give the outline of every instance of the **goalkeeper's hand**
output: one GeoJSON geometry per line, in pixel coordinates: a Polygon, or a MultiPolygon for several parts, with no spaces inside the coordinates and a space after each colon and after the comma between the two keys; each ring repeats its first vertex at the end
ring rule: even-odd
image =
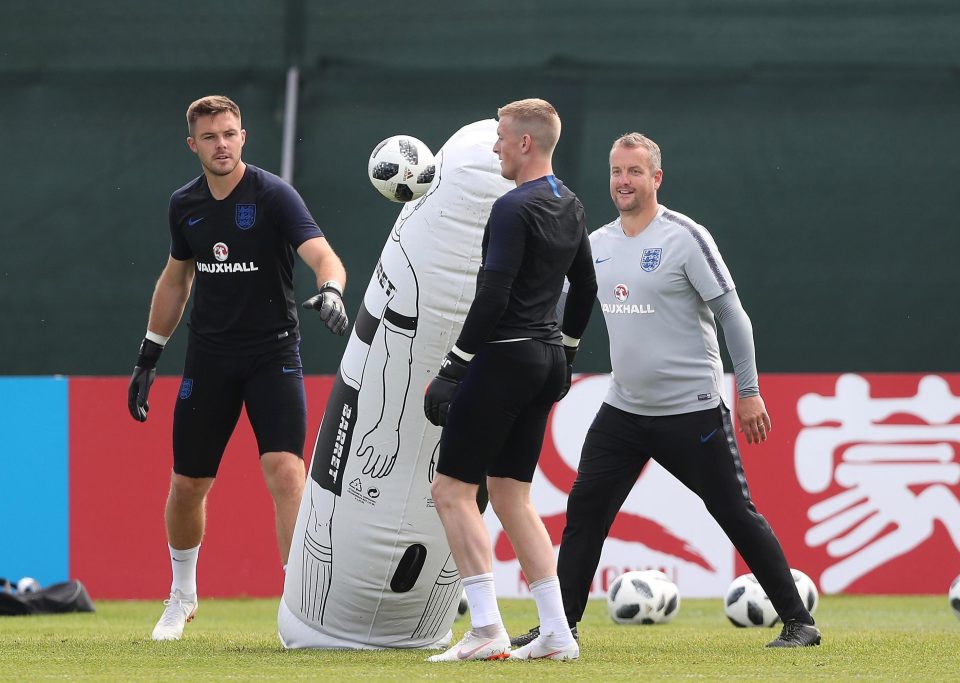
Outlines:
{"type": "Polygon", "coordinates": [[[577,353],[578,347],[564,345],[563,347],[566,358],[565,379],[563,386],[556,399],[558,401],[564,398],[569,391],[572,383],[572,373],[574,360],[577,353]]]}
{"type": "Polygon", "coordinates": [[[304,308],[315,310],[319,313],[321,319],[330,331],[338,335],[343,335],[349,324],[342,296],[342,291],[339,284],[334,281],[327,281],[321,288],[318,294],[303,303],[304,308]]]}
{"type": "Polygon", "coordinates": [[[128,409],[132,417],[139,422],[145,422],[149,408],[148,399],[150,390],[156,374],[156,364],[162,352],[164,347],[144,337],[141,344],[136,365],[133,371],[128,390],[128,409]]]}
{"type": "Polygon", "coordinates": [[[424,397],[424,411],[428,421],[437,426],[445,426],[449,410],[458,393],[462,381],[466,374],[468,367],[468,362],[451,352],[446,355],[436,376],[427,387],[424,397]]]}

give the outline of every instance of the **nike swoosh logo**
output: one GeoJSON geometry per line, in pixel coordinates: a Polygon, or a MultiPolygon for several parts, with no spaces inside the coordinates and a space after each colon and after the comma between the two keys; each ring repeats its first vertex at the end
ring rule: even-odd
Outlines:
{"type": "Polygon", "coordinates": [[[285,366],[282,366],[282,371],[285,375],[286,374],[294,373],[300,370],[300,368],[289,368],[285,366]]]}
{"type": "Polygon", "coordinates": [[[462,650],[462,649],[457,652],[458,659],[464,660],[469,658],[473,655],[478,651],[490,644],[493,640],[487,641],[476,647],[470,650],[466,651],[462,650]]]}
{"type": "Polygon", "coordinates": [[[608,257],[602,259],[598,257],[598,258],[595,259],[595,263],[598,264],[602,263],[611,259],[613,257],[608,257]]]}
{"type": "Polygon", "coordinates": [[[716,428],[708,434],[700,437],[700,441],[701,443],[705,443],[710,440],[710,439],[718,430],[718,428],[716,428]]]}
{"type": "Polygon", "coordinates": [[[193,226],[202,221],[205,219],[205,215],[204,217],[194,218],[192,218],[188,219],[188,226],[193,226]]]}
{"type": "Polygon", "coordinates": [[[561,650],[555,650],[543,655],[541,655],[534,657],[530,657],[531,660],[549,658],[553,656],[562,652],[561,650]]]}

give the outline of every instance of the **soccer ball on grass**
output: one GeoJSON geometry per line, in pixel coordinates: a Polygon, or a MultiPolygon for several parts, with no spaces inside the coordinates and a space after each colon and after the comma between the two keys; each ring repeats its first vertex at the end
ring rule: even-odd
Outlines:
{"type": "Polygon", "coordinates": [[[619,624],[653,624],[666,623],[673,619],[679,609],[680,599],[678,588],[664,573],[658,570],[646,570],[642,571],[629,571],[617,578],[610,587],[607,597],[608,612],[612,620],[619,624]]]}
{"type": "Polygon", "coordinates": [[[819,596],[816,586],[810,577],[804,573],[796,569],[791,569],[792,574],[800,596],[807,610],[812,614],[816,611],[819,601],[819,596]]]}
{"type": "MultiPolygon", "coordinates": [[[[739,627],[771,627],[780,622],[778,614],[754,575],[750,573],[739,576],[731,584],[727,591],[724,602],[725,613],[731,623],[739,627]]],[[[802,601],[811,614],[815,612],[819,601],[816,586],[806,574],[796,569],[790,570],[802,601]]]]}
{"type": "Polygon", "coordinates": [[[417,138],[407,135],[396,135],[383,140],[373,149],[368,164],[368,175],[371,183],[383,196],[392,201],[401,203],[415,200],[424,194],[434,179],[435,173],[434,157],[428,146],[417,138]]]}
{"type": "Polygon", "coordinates": [[[18,594],[22,594],[38,592],[41,588],[39,582],[35,579],[31,577],[23,577],[17,582],[16,591],[18,594]]]}
{"type": "Polygon", "coordinates": [[[960,618],[960,575],[953,580],[949,589],[948,596],[950,606],[954,614],[958,618],[960,618]]]}

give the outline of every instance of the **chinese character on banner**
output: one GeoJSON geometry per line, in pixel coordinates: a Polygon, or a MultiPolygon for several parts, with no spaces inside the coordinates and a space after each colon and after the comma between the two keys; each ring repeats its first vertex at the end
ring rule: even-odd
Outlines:
{"type": "MultiPolygon", "coordinates": [[[[762,374],[761,389],[774,425],[768,442],[759,446],[739,442],[752,497],[781,542],[790,565],[807,573],[823,592],[876,594],[945,593],[960,569],[960,374],[885,374],[762,374]]],[[[749,571],[738,557],[736,573],[749,571]]]]}
{"type": "MultiPolygon", "coordinates": [[[[871,382],[860,375],[848,374],[838,377],[834,396],[809,393],[799,399],[796,410],[803,427],[797,436],[794,457],[797,480],[804,490],[819,497],[805,512],[810,524],[804,538],[809,547],[824,547],[831,561],[820,576],[820,587],[827,593],[844,591],[861,578],[897,558],[910,555],[932,537],[938,524],[943,526],[955,550],[960,549],[960,502],[957,495],[960,470],[956,447],[960,444],[960,424],[953,421],[960,415],[960,397],[954,395],[945,379],[931,374],[920,379],[915,394],[892,397],[871,396],[871,382]]],[[[917,554],[917,565],[924,563],[923,555],[917,554]]],[[[922,585],[911,581],[911,591],[922,585]]]]}

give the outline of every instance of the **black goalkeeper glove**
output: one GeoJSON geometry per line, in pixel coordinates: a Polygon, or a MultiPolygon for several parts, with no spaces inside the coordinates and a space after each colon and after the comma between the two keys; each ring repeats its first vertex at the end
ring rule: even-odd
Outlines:
{"type": "Polygon", "coordinates": [[[156,374],[156,364],[162,352],[164,347],[148,339],[144,338],[141,344],[138,357],[128,389],[128,409],[132,417],[139,422],[145,422],[149,411],[148,398],[150,390],[156,374]]]}
{"type": "Polygon", "coordinates": [[[303,303],[304,308],[315,310],[319,313],[321,319],[330,331],[341,336],[345,333],[349,323],[342,297],[342,291],[339,284],[334,281],[327,281],[321,288],[318,294],[303,303]]]}
{"type": "Polygon", "coordinates": [[[437,426],[445,426],[449,410],[459,390],[461,383],[467,372],[468,362],[451,352],[446,355],[436,376],[427,387],[424,397],[424,411],[428,421],[437,426]]]}
{"type": "Polygon", "coordinates": [[[566,358],[565,380],[564,384],[559,393],[556,400],[559,401],[565,397],[571,388],[572,380],[572,373],[574,360],[577,353],[578,347],[573,347],[565,345],[563,347],[566,358]]]}

